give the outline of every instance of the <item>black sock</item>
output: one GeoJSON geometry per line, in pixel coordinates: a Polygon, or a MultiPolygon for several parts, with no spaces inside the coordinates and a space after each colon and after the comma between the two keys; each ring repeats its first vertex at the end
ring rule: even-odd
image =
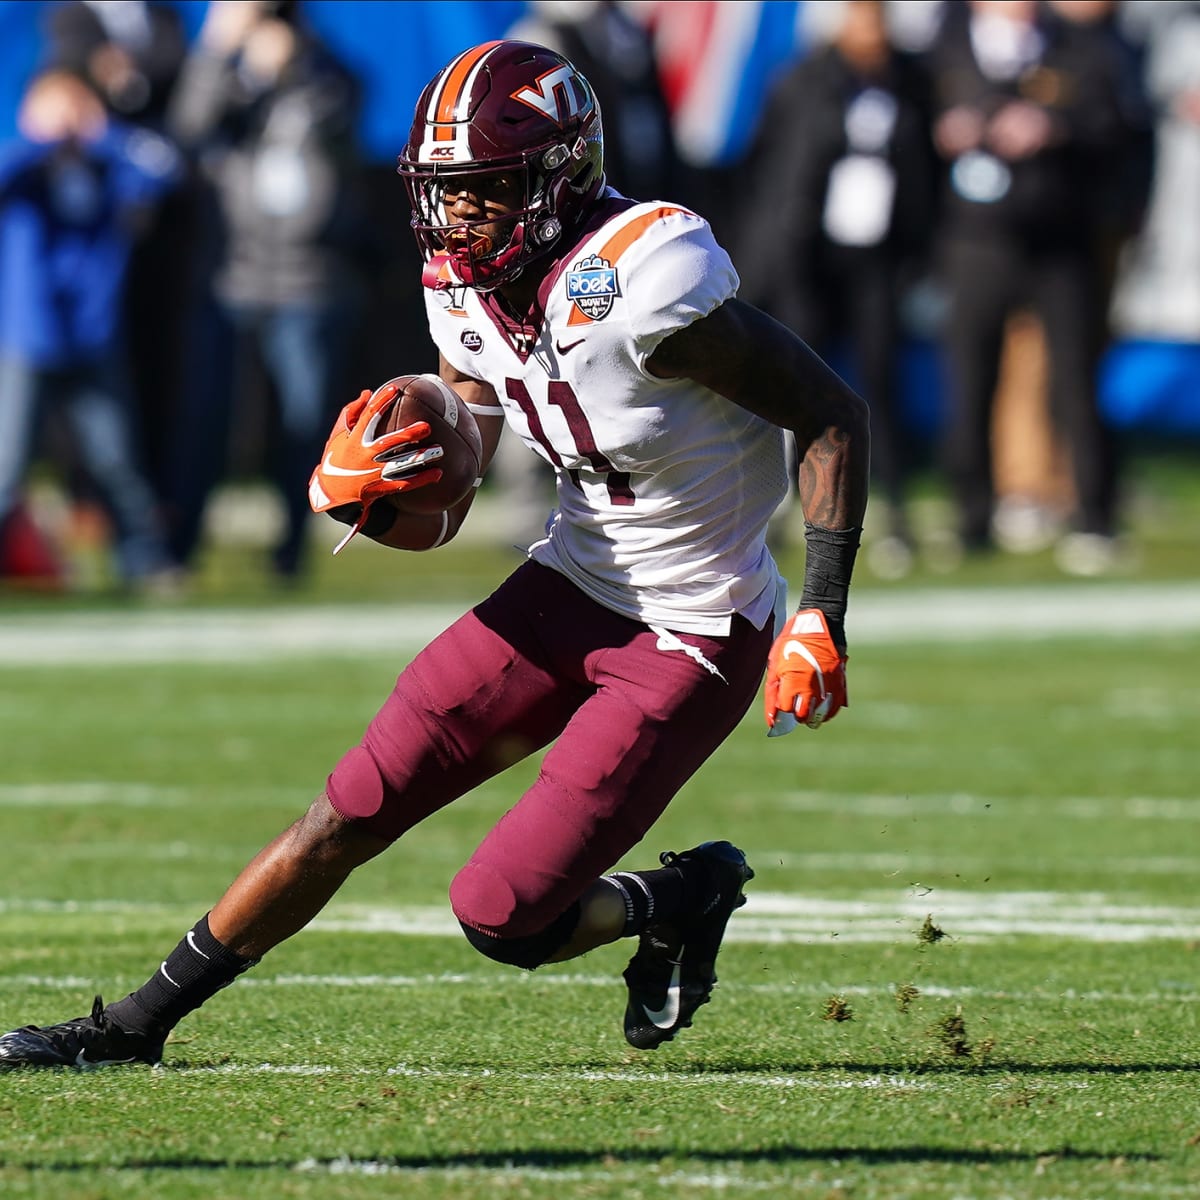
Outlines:
{"type": "Polygon", "coordinates": [[[622,936],[632,936],[640,933],[648,926],[670,920],[690,906],[697,899],[691,895],[683,872],[673,866],[660,869],[634,872],[620,871],[603,877],[604,881],[616,888],[625,903],[626,918],[622,936]]]}
{"type": "Polygon", "coordinates": [[[107,1006],[107,1013],[121,1028],[156,1038],[163,1037],[187,1014],[199,1007],[218,991],[232,983],[235,978],[258,961],[235,954],[220,943],[210,932],[207,914],[185,936],[147,982],[122,1000],[107,1006]]]}

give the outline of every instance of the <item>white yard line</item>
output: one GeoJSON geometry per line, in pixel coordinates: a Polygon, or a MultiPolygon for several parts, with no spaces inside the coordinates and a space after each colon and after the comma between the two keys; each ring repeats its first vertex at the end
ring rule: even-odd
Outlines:
{"type": "MultiPolygon", "coordinates": [[[[652,1165],[640,1164],[632,1168],[609,1165],[593,1169],[542,1167],[515,1160],[493,1168],[466,1161],[429,1165],[345,1158],[330,1160],[305,1159],[293,1165],[293,1170],[304,1173],[374,1177],[388,1175],[468,1181],[481,1194],[510,1189],[518,1180],[606,1186],[628,1184],[637,1195],[647,1186],[678,1188],[682,1194],[693,1190],[724,1195],[746,1192],[769,1192],[776,1195],[795,1194],[805,1181],[798,1182],[794,1170],[777,1166],[775,1176],[750,1178],[737,1169],[735,1152],[730,1168],[717,1171],[672,1170],[660,1175],[652,1165]]],[[[1150,1196],[1162,1200],[1172,1197],[1195,1198],[1195,1185],[1176,1185],[1105,1177],[1104,1195],[1112,1200],[1125,1196],[1150,1196]]],[[[977,1195],[1000,1195],[992,1188],[977,1193],[966,1190],[961,1182],[924,1177],[918,1194],[931,1200],[944,1196],[948,1200],[970,1200],[977,1195]]],[[[814,1179],[805,1187],[804,1194],[844,1195],[839,1179],[820,1182],[814,1179]]],[[[846,1173],[862,1167],[831,1149],[825,1167],[839,1167],[846,1173]]],[[[1070,1200],[1080,1193],[1037,1192],[1041,1200],[1070,1200]]],[[[823,1163],[819,1156],[813,1158],[814,1169],[823,1163]]],[[[918,1193],[903,1188],[905,1195],[918,1193]]]]}
{"type": "MultiPolygon", "coordinates": [[[[541,969],[535,973],[431,973],[415,975],[385,974],[286,974],[273,976],[254,971],[238,980],[237,989],[289,989],[293,988],[378,991],[469,989],[493,992],[534,988],[598,988],[610,991],[617,985],[615,974],[549,973],[541,969]]],[[[1045,1005],[1052,1002],[1095,1005],[1200,1004],[1200,991],[1182,988],[1175,990],[1048,989],[1035,991],[943,985],[922,978],[916,998],[956,1001],[972,1000],[1045,1005]]],[[[742,979],[728,985],[740,994],[771,995],[823,1000],[833,994],[894,1002],[896,983],[858,983],[828,980],[808,981],[753,982],[742,979]]],[[[22,974],[0,977],[0,991],[26,991],[36,989],[90,993],[97,986],[95,976],[22,974]]]]}
{"type": "MultiPolygon", "coordinates": [[[[1029,935],[1102,943],[1200,939],[1200,907],[1128,903],[1102,893],[952,891],[916,886],[845,899],[756,891],[731,923],[727,936],[730,942],[769,944],[892,943],[913,941],[927,917],[956,942],[977,942],[1029,935]]],[[[459,938],[458,922],[446,906],[373,906],[335,902],[308,927],[314,931],[459,938]]],[[[2,899],[0,914],[93,915],[183,921],[192,911],[180,905],[145,905],[122,900],[72,901],[2,899]]]]}
{"type": "MultiPolygon", "coordinates": [[[[962,792],[942,794],[793,791],[762,795],[759,806],[772,805],[786,811],[892,817],[933,816],[975,819],[985,815],[1041,814],[1051,802],[1055,818],[1089,821],[1100,819],[1200,823],[1200,804],[1192,797],[1061,797],[1050,800],[1038,795],[999,796],[962,792]]],[[[98,806],[176,808],[192,803],[195,789],[131,782],[75,781],[28,784],[0,784],[0,808],[69,808],[98,806]]],[[[1189,863],[1194,870],[1194,860],[1172,859],[1160,861],[1189,863]]],[[[810,856],[815,863],[828,856],[810,856]]],[[[850,855],[855,862],[864,862],[861,856],[850,855]]]]}
{"type": "Polygon", "coordinates": [[[32,784],[0,784],[0,808],[47,808],[103,806],[170,808],[179,807],[186,802],[189,793],[183,788],[136,783],[67,781],[32,784]]]}
{"type": "MultiPolygon", "coordinates": [[[[647,1084],[654,1083],[688,1086],[734,1086],[825,1091],[900,1089],[905,1090],[924,1090],[936,1085],[935,1081],[897,1076],[872,1076],[850,1079],[835,1079],[738,1071],[707,1070],[701,1073],[625,1070],[579,1070],[571,1072],[571,1079],[582,1082],[647,1084]]],[[[241,1076],[267,1074],[311,1076],[324,1075],[364,1075],[436,1080],[474,1080],[493,1079],[507,1083],[562,1084],[563,1071],[526,1071],[484,1067],[438,1068],[401,1064],[376,1070],[358,1067],[342,1067],[326,1064],[282,1064],[263,1063],[173,1068],[170,1073],[233,1075],[241,1076]]]]}
{"type": "MultiPolygon", "coordinates": [[[[909,817],[916,815],[977,818],[986,814],[1009,816],[1015,813],[1044,815],[1050,805],[1054,817],[1090,821],[1104,819],[1200,822],[1200,803],[1193,797],[1056,797],[1052,799],[1037,795],[1000,796],[971,793],[926,794],[907,792],[897,794],[805,791],[766,793],[756,803],[799,812],[849,814],[862,816],[909,817]]],[[[4,789],[0,786],[0,804],[4,803],[4,789]]]]}
{"type": "MultiPolygon", "coordinates": [[[[463,607],[372,605],[205,610],[134,610],[110,613],[39,613],[6,616],[0,624],[0,667],[167,662],[249,662],[291,657],[379,657],[381,643],[398,655],[418,648],[454,620],[463,607]]],[[[1128,633],[1133,620],[1140,638],[1200,631],[1200,584],[1077,583],[1034,587],[865,591],[854,595],[849,621],[854,645],[1032,640],[1128,633]]]]}

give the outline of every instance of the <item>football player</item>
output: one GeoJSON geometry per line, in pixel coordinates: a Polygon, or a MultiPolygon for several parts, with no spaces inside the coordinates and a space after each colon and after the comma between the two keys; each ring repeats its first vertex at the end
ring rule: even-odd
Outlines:
{"type": "MultiPolygon", "coordinates": [[[[400,164],[422,253],[428,318],[444,378],[477,416],[488,461],[505,423],[556,471],[558,506],[526,559],[494,593],[436,638],[403,672],[359,743],[346,753],[305,815],[263,849],[137,992],[75,1020],[0,1036],[0,1065],[156,1062],[174,1024],[316,916],[354,868],[382,852],[414,825],[528,753],[544,751],[538,779],[484,838],[450,884],[450,902],[470,944],[494,960],[531,969],[627,936],[638,941],[628,968],[624,1034],[633,1047],[650,1049],[672,1038],[710,998],[721,937],[753,874],[742,851],[723,839],[661,856],[658,868],[611,872],[748,711],[767,667],[765,718],[772,734],[831,720],[846,703],[844,612],[868,492],[868,415],[864,403],[790,331],[737,299],[738,276],[702,217],[677,204],[628,200],[605,185],[601,118],[590,85],[564,57],[533,44],[495,40],[460,53],[422,92],[400,164]],[[795,434],[808,549],[799,611],[786,615],[783,582],[764,541],[768,518],[786,493],[783,429],[795,434]]],[[[312,504],[386,546],[417,551],[445,544],[460,529],[474,494],[438,516],[405,512],[404,494],[436,478],[425,454],[424,424],[365,439],[392,393],[385,387],[346,406],[312,479],[312,504]]]]}

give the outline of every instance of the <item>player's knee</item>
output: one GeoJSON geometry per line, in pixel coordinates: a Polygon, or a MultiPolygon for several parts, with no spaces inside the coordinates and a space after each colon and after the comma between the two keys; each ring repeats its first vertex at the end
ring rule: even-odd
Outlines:
{"type": "Polygon", "coordinates": [[[450,894],[452,908],[472,946],[493,960],[529,969],[539,966],[566,943],[578,924],[580,909],[578,902],[549,919],[539,907],[519,904],[510,882],[485,864],[470,862],[458,873],[451,885],[450,894]]]}
{"type": "Polygon", "coordinates": [[[336,765],[327,780],[326,791],[330,803],[338,814],[348,821],[366,821],[377,816],[382,808],[385,793],[384,782],[375,758],[360,744],[346,752],[336,765]]]}
{"type": "Polygon", "coordinates": [[[483,955],[495,961],[529,970],[533,970],[547,961],[569,940],[579,920],[580,904],[576,902],[542,930],[534,934],[518,937],[502,937],[477,929],[460,919],[460,924],[468,942],[483,955]]]}

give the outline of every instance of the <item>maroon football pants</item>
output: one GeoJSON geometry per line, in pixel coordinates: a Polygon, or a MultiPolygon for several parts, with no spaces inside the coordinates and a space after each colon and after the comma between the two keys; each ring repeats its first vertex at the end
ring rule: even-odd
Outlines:
{"type": "Polygon", "coordinates": [[[536,781],[488,834],[450,886],[452,906],[462,922],[500,937],[524,937],[541,931],[644,836],[678,790],[731,732],[756,696],[773,634],[735,615],[729,636],[676,635],[699,654],[664,648],[656,631],[595,604],[557,571],[526,562],[490,597],[440,635],[407,666],[359,744],[348,752],[328,778],[327,793],[336,811],[390,840],[528,754],[551,744],[536,781]]]}

